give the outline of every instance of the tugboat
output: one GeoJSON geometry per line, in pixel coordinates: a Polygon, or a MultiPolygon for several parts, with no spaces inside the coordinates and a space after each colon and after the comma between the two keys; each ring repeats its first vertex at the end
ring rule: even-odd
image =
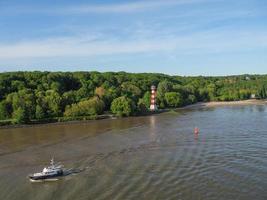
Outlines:
{"type": "Polygon", "coordinates": [[[30,174],[29,177],[30,181],[34,182],[35,181],[53,180],[58,180],[54,178],[64,175],[63,174],[63,168],[62,170],[63,165],[59,165],[54,163],[54,159],[52,157],[50,164],[50,166],[44,168],[42,172],[34,173],[35,174],[30,174]]]}

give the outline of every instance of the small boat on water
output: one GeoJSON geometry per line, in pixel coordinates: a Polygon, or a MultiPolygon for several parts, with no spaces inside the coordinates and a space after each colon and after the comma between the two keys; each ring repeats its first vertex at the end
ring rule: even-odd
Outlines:
{"type": "Polygon", "coordinates": [[[35,181],[54,180],[58,180],[56,178],[63,175],[63,165],[56,164],[55,165],[54,160],[52,157],[50,164],[50,166],[44,168],[42,172],[35,173],[28,176],[30,180],[30,181],[34,182],[35,181]]]}

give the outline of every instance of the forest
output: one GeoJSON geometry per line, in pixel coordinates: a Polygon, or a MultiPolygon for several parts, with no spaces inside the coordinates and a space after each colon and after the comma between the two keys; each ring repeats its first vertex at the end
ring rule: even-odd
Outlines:
{"type": "Polygon", "coordinates": [[[198,102],[219,101],[232,101],[250,99],[252,95],[259,99],[265,99],[267,95],[267,75],[247,75],[208,77],[200,76],[192,77],[176,76],[154,73],[101,72],[45,72],[36,71],[32,72],[8,72],[0,73],[0,125],[15,124],[21,124],[51,121],[61,121],[85,119],[93,119],[97,116],[109,113],[119,116],[139,115],[149,112],[150,96],[150,86],[154,84],[157,88],[157,104],[160,109],[180,107],[198,102]]]}

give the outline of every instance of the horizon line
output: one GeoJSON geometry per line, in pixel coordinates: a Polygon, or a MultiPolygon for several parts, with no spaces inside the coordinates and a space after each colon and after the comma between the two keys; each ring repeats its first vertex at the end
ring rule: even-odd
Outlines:
{"type": "Polygon", "coordinates": [[[31,73],[32,72],[38,72],[45,73],[43,72],[56,73],[69,73],[84,72],[93,73],[91,72],[106,73],[119,73],[138,74],[158,74],[170,76],[174,76],[189,77],[221,77],[240,76],[263,76],[267,75],[267,73],[247,73],[233,74],[217,75],[219,74],[209,75],[200,74],[198,75],[183,75],[160,72],[139,72],[121,71],[122,70],[116,71],[117,70],[111,71],[104,71],[98,70],[100,71],[94,70],[78,70],[74,71],[68,70],[65,71],[61,70],[57,71],[51,70],[15,70],[13,71],[0,71],[0,74],[6,73],[27,72],[31,73]]]}

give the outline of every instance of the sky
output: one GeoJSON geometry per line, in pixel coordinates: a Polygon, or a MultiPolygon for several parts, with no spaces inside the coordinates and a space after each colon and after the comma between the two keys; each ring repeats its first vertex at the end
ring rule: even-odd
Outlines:
{"type": "Polygon", "coordinates": [[[267,74],[267,0],[134,0],[130,1],[124,0],[104,0],[100,1],[70,0],[0,0],[0,72],[11,71],[31,71],[35,70],[46,71],[116,71],[139,72],[152,72],[186,76],[207,75],[260,74],[267,74]]]}

